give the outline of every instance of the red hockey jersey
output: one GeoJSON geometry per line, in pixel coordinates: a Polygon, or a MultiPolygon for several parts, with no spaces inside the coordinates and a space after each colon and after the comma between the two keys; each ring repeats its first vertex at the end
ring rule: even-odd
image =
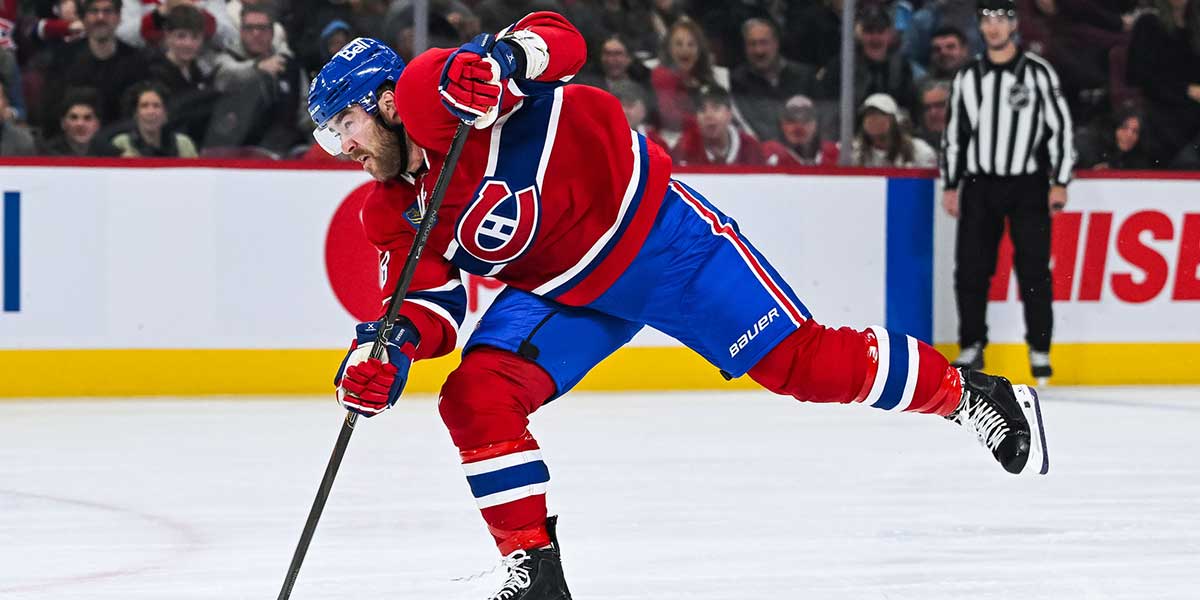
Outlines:
{"type": "MultiPolygon", "coordinates": [[[[550,63],[536,80],[507,82],[500,118],[490,128],[471,131],[453,176],[401,314],[411,319],[423,338],[417,358],[440,355],[453,349],[461,317],[458,270],[493,277],[509,285],[571,305],[586,305],[605,291],[632,262],[656,218],[670,175],[671,162],[667,152],[630,129],[618,99],[594,87],[563,85],[583,66],[587,53],[582,35],[560,15],[546,12],[530,14],[512,27],[536,33],[546,44],[550,63]]],[[[384,252],[385,295],[393,288],[459,121],[442,106],[438,88],[441,71],[452,50],[433,49],[415,58],[403,71],[395,90],[398,114],[411,140],[425,151],[429,170],[417,179],[376,184],[362,211],[367,238],[384,252]]]]}

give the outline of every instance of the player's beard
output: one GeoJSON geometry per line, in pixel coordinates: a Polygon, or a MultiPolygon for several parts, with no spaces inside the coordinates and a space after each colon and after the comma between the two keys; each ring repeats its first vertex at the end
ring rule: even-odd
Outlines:
{"type": "Polygon", "coordinates": [[[378,141],[377,147],[369,150],[362,148],[357,149],[350,155],[353,159],[362,162],[364,170],[377,181],[386,181],[397,177],[404,173],[407,166],[407,142],[402,128],[397,129],[390,127],[378,117],[374,122],[378,128],[375,136],[378,141]],[[361,161],[365,156],[367,161],[361,161]]]}

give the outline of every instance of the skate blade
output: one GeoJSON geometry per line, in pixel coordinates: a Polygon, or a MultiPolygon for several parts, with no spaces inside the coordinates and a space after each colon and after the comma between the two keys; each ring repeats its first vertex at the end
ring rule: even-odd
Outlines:
{"type": "Polygon", "coordinates": [[[1023,385],[1018,385],[1013,388],[1019,404],[1025,416],[1031,427],[1031,443],[1030,454],[1024,473],[1029,472],[1029,468],[1037,468],[1036,474],[1048,474],[1049,464],[1044,427],[1044,423],[1038,395],[1036,389],[1023,385]]]}

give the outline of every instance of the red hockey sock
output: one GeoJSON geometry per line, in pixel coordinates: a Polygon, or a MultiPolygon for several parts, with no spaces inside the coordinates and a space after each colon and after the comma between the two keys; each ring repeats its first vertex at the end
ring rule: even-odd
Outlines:
{"type": "Polygon", "coordinates": [[[958,374],[938,352],[929,345],[902,334],[893,334],[877,326],[860,332],[849,328],[831,329],[809,319],[795,332],[781,342],[748,372],[751,377],[769,390],[810,402],[840,403],[863,402],[880,409],[947,415],[957,407],[961,394],[961,383],[958,374]]]}
{"type": "Polygon", "coordinates": [[[545,496],[549,474],[536,441],[526,429],[529,415],[555,393],[555,384],[539,366],[512,353],[492,348],[481,348],[468,353],[459,367],[450,375],[442,389],[439,410],[461,457],[468,482],[484,519],[502,554],[509,554],[517,550],[541,547],[550,543],[545,526],[547,514],[545,496]]]}

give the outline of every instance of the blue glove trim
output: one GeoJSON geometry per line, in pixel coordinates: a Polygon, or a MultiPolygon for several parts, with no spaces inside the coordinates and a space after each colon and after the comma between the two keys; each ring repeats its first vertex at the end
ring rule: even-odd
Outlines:
{"type": "Polygon", "coordinates": [[[447,62],[447,65],[459,52],[470,52],[482,57],[490,57],[497,62],[500,68],[500,80],[509,79],[517,69],[517,59],[512,47],[507,43],[497,39],[491,34],[484,33],[478,35],[470,41],[463,45],[451,55],[447,62]]]}
{"type": "MultiPolygon", "coordinates": [[[[420,342],[420,336],[411,322],[406,318],[400,316],[384,341],[384,346],[388,363],[396,367],[397,371],[388,395],[388,407],[392,406],[398,399],[406,383],[411,366],[412,359],[401,349],[406,345],[417,346],[420,342]]],[[[360,322],[356,327],[356,338],[340,365],[334,380],[335,387],[340,385],[349,357],[356,349],[373,343],[380,333],[381,321],[360,322]]]]}
{"type": "MultiPolygon", "coordinates": [[[[498,64],[500,71],[500,78],[502,82],[514,76],[520,66],[518,58],[510,44],[496,39],[493,35],[484,33],[478,35],[455,51],[447,58],[439,79],[439,89],[444,90],[449,82],[448,71],[455,58],[459,53],[468,52],[481,56],[491,57],[498,64]]],[[[475,114],[460,109],[443,99],[442,103],[449,112],[462,121],[473,125],[479,116],[475,114]]],[[[501,85],[503,94],[503,83],[501,85]]]]}

